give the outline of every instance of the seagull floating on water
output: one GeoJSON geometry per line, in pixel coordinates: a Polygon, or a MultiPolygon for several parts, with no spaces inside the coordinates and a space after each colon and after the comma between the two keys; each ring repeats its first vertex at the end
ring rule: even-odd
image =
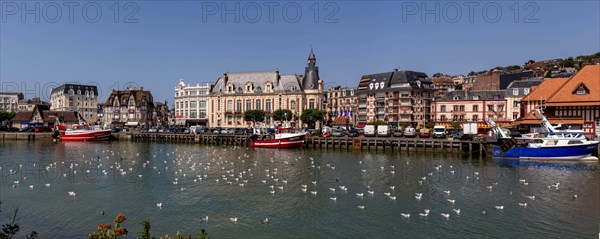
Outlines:
{"type": "Polygon", "coordinates": [[[401,213],[401,216],[405,218],[409,218],[410,216],[410,214],[405,213],[401,213]]]}
{"type": "Polygon", "coordinates": [[[495,208],[499,210],[503,210],[504,208],[505,207],[501,205],[499,206],[495,206],[495,208]]]}
{"type": "Polygon", "coordinates": [[[261,220],[261,224],[268,224],[269,222],[268,218],[263,219],[265,220],[261,220]]]}
{"type": "Polygon", "coordinates": [[[237,223],[238,219],[237,217],[232,217],[234,218],[230,218],[230,221],[233,223],[237,223]]]}
{"type": "Polygon", "coordinates": [[[451,216],[450,215],[446,213],[441,213],[441,217],[442,216],[447,219],[451,216]]]}
{"type": "Polygon", "coordinates": [[[162,208],[162,202],[154,204],[156,205],[156,207],[161,208],[162,208]]]}
{"type": "Polygon", "coordinates": [[[526,207],[527,205],[527,203],[519,203],[518,202],[519,206],[526,207]]]}

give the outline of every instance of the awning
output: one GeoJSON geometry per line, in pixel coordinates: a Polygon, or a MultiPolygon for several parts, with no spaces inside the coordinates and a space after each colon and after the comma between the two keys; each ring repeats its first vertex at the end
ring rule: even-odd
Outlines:
{"type": "Polygon", "coordinates": [[[139,124],[139,122],[128,122],[124,125],[127,126],[138,126],[139,124]]]}

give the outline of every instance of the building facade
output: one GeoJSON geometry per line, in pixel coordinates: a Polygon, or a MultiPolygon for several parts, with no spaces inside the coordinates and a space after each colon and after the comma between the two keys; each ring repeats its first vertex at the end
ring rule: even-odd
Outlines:
{"type": "Polygon", "coordinates": [[[104,119],[106,123],[110,123],[116,126],[121,126],[138,127],[136,126],[147,127],[156,126],[156,114],[155,107],[152,95],[150,91],[144,91],[143,87],[139,88],[130,88],[126,90],[113,90],[104,104],[104,119]]]}
{"type": "Polygon", "coordinates": [[[90,85],[68,84],[63,85],[51,90],[50,102],[51,104],[50,110],[55,111],[77,111],[83,118],[83,119],[89,123],[94,123],[98,121],[97,113],[98,109],[97,107],[98,101],[98,93],[97,86],[90,85]]]}
{"type": "Polygon", "coordinates": [[[368,123],[377,120],[383,120],[393,125],[397,125],[401,122],[406,122],[417,126],[429,121],[431,116],[429,112],[432,97],[435,90],[432,86],[432,81],[425,73],[412,71],[400,71],[396,69],[394,71],[362,76],[357,89],[358,107],[358,122],[362,124],[368,123]]]}
{"type": "Polygon", "coordinates": [[[174,112],[175,124],[180,125],[199,125],[209,127],[208,119],[210,108],[208,107],[209,97],[211,91],[212,85],[207,83],[205,84],[185,84],[183,79],[181,79],[175,89],[174,95],[175,105],[174,112]]]}
{"type": "Polygon", "coordinates": [[[488,117],[499,123],[508,123],[507,115],[507,110],[505,96],[505,91],[501,90],[495,90],[493,91],[456,91],[450,92],[443,97],[434,101],[431,106],[431,118],[439,125],[446,125],[448,129],[449,123],[453,121],[464,122],[477,122],[479,130],[483,131],[489,128],[485,122],[488,117]]]}
{"type": "Polygon", "coordinates": [[[305,109],[323,109],[323,81],[319,78],[315,55],[311,49],[308,60],[308,65],[305,69],[305,75],[281,75],[278,70],[273,71],[257,72],[226,73],[218,78],[211,91],[209,107],[209,124],[213,127],[225,127],[230,128],[251,126],[251,122],[244,121],[244,112],[248,110],[262,110],[266,112],[266,118],[264,124],[268,126],[273,126],[278,123],[273,121],[271,114],[277,109],[290,109],[294,115],[289,117],[296,126],[304,126],[299,117],[305,109]]]}
{"type": "Polygon", "coordinates": [[[513,121],[519,119],[521,116],[521,108],[520,101],[531,92],[531,88],[537,86],[543,82],[543,78],[533,78],[526,80],[521,80],[515,81],[510,83],[506,90],[505,95],[507,103],[507,115],[506,113],[508,119],[513,121]]]}
{"type": "Polygon", "coordinates": [[[18,106],[20,101],[24,99],[24,95],[22,93],[10,92],[0,92],[0,111],[11,112],[18,112],[18,106]]]}
{"type": "Polygon", "coordinates": [[[336,86],[329,89],[326,93],[326,109],[324,113],[326,114],[328,124],[329,123],[333,122],[340,116],[344,117],[348,117],[351,124],[358,122],[358,105],[357,88],[353,87],[346,87],[336,86]]]}

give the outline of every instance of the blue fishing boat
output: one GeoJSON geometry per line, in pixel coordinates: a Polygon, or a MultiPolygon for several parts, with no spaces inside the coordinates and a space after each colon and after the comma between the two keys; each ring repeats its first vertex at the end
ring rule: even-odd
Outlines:
{"type": "Polygon", "coordinates": [[[493,149],[493,157],[497,159],[528,160],[563,160],[586,161],[598,161],[597,157],[591,155],[598,151],[599,142],[595,141],[587,140],[584,135],[584,131],[580,130],[565,130],[557,129],[561,126],[552,126],[539,108],[538,112],[541,117],[541,123],[546,132],[545,136],[530,138],[512,138],[507,136],[506,132],[497,126],[492,120],[487,120],[493,131],[499,138],[498,143],[493,149]]]}

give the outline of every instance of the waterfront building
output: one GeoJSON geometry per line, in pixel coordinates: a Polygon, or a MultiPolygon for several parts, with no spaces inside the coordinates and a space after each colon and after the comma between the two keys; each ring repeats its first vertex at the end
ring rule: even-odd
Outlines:
{"type": "Polygon", "coordinates": [[[168,106],[168,102],[166,100],[163,102],[157,102],[155,103],[156,111],[156,120],[157,126],[161,127],[165,127],[170,125],[171,113],[168,106]]]}
{"type": "Polygon", "coordinates": [[[358,107],[358,122],[364,124],[378,120],[382,120],[388,122],[392,125],[397,125],[401,122],[410,123],[416,126],[429,121],[430,114],[429,111],[432,97],[435,90],[432,86],[432,81],[425,73],[413,71],[401,71],[397,69],[393,71],[362,76],[357,89],[358,107]]]}
{"type": "Polygon", "coordinates": [[[347,123],[351,125],[357,122],[358,117],[357,113],[358,109],[357,87],[348,87],[336,86],[329,89],[326,93],[326,108],[325,113],[329,124],[333,123],[337,118],[342,117],[346,118],[348,122],[347,123]]]}
{"type": "Polygon", "coordinates": [[[600,65],[587,65],[571,78],[557,78],[545,79],[538,87],[534,87],[531,93],[520,101],[523,117],[513,123],[517,127],[522,131],[534,132],[539,131],[539,118],[536,114],[535,109],[542,107],[549,121],[553,124],[560,124],[571,129],[580,129],[585,131],[587,137],[600,137],[600,65]]]}
{"type": "Polygon", "coordinates": [[[133,127],[139,126],[144,127],[156,126],[156,114],[155,107],[152,95],[150,91],[144,91],[143,87],[138,88],[129,88],[125,90],[113,90],[104,103],[104,113],[105,121],[110,123],[118,127],[126,126],[133,127]]]}
{"type": "Polygon", "coordinates": [[[51,102],[50,110],[57,111],[76,111],[80,113],[85,121],[92,124],[97,122],[98,120],[97,114],[98,92],[97,86],[91,85],[69,84],[65,84],[51,90],[50,98],[51,102]]]}
{"type": "Polygon", "coordinates": [[[49,107],[49,103],[42,101],[39,97],[35,97],[32,99],[24,100],[20,100],[18,104],[18,111],[33,111],[36,105],[45,105],[49,107]]]}
{"type": "Polygon", "coordinates": [[[305,75],[281,75],[278,70],[258,72],[225,73],[218,78],[211,91],[209,109],[209,126],[214,127],[225,127],[230,128],[251,126],[251,122],[244,121],[244,112],[248,110],[262,110],[266,112],[266,117],[264,125],[271,126],[276,125],[271,116],[272,112],[279,109],[290,109],[294,115],[290,116],[291,124],[298,126],[303,126],[300,116],[305,109],[323,109],[323,81],[319,78],[315,55],[312,48],[308,58],[308,65],[305,69],[305,75]]]}
{"type": "Polygon", "coordinates": [[[508,86],[506,90],[505,95],[507,103],[507,113],[506,115],[509,120],[516,120],[520,118],[521,114],[520,101],[531,92],[531,88],[537,86],[543,82],[543,78],[539,77],[540,78],[533,78],[526,80],[519,80],[511,82],[508,86]]]}
{"type": "Polygon", "coordinates": [[[505,94],[504,90],[463,91],[458,91],[448,92],[444,97],[433,100],[431,107],[431,118],[435,121],[437,125],[443,125],[450,129],[450,122],[454,121],[463,122],[477,122],[480,133],[484,133],[489,127],[485,122],[487,118],[491,118],[499,124],[505,124],[509,122],[506,116],[507,112],[505,94]]]}
{"type": "Polygon", "coordinates": [[[25,96],[21,93],[13,92],[0,92],[0,111],[11,112],[16,112],[18,111],[18,107],[19,101],[23,100],[25,96]]]}
{"type": "Polygon", "coordinates": [[[456,90],[455,89],[455,84],[452,78],[442,75],[443,76],[434,77],[432,78],[433,86],[436,91],[434,97],[440,97],[444,95],[448,92],[456,90]]]}
{"type": "Polygon", "coordinates": [[[472,89],[477,91],[486,90],[505,90],[512,81],[519,80],[523,80],[528,79],[534,77],[534,71],[512,72],[504,72],[497,70],[493,70],[477,76],[472,89]]]}
{"type": "Polygon", "coordinates": [[[183,79],[180,79],[178,84],[175,88],[174,96],[175,104],[174,112],[175,122],[176,125],[184,125],[189,126],[194,125],[209,126],[208,117],[210,114],[210,107],[208,107],[209,97],[211,91],[212,85],[208,83],[200,84],[185,84],[183,79]]]}

